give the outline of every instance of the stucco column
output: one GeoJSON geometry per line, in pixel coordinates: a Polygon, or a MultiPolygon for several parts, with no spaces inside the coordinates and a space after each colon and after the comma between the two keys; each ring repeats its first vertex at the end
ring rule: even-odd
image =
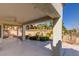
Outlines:
{"type": "Polygon", "coordinates": [[[53,55],[57,56],[61,55],[61,50],[62,44],[61,46],[62,34],[62,22],[61,24],[62,20],[61,22],[61,17],[58,19],[54,19],[53,22],[54,25],[53,30],[53,55]]]}
{"type": "Polygon", "coordinates": [[[1,37],[3,40],[3,25],[1,25],[1,37]]]}
{"type": "Polygon", "coordinates": [[[53,27],[53,55],[58,56],[63,54],[62,49],[62,41],[61,43],[62,39],[62,20],[63,8],[62,4],[58,4],[60,3],[56,4],[52,4],[53,6],[59,14],[60,16],[59,17],[54,19],[53,22],[54,26],[53,27]]]}
{"type": "Polygon", "coordinates": [[[24,24],[22,27],[22,39],[25,40],[25,34],[26,26],[24,24]]]}
{"type": "Polygon", "coordinates": [[[0,32],[1,36],[0,39],[0,48],[2,48],[3,38],[3,25],[1,23],[0,27],[1,25],[0,32]]]}

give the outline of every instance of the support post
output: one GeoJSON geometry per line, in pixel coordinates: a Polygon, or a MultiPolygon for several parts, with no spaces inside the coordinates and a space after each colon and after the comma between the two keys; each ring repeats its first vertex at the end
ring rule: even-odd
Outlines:
{"type": "Polygon", "coordinates": [[[61,50],[62,44],[61,46],[62,34],[62,24],[61,17],[58,19],[54,19],[53,24],[54,24],[53,31],[53,54],[54,56],[58,56],[61,55],[61,50]]]}
{"type": "Polygon", "coordinates": [[[24,24],[22,27],[22,39],[25,40],[25,34],[26,26],[24,24]]]}
{"type": "Polygon", "coordinates": [[[18,36],[19,32],[18,34],[18,29],[19,29],[17,25],[17,38],[18,36]]]}
{"type": "Polygon", "coordinates": [[[1,35],[0,40],[0,49],[2,47],[3,37],[3,25],[1,23],[0,28],[0,37],[1,35]]]}

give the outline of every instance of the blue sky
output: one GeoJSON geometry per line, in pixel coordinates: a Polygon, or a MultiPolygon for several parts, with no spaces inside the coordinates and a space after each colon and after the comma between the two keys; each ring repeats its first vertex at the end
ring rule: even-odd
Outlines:
{"type": "Polygon", "coordinates": [[[75,3],[68,3],[64,5],[63,14],[63,18],[64,26],[68,29],[78,28],[79,26],[79,4],[75,3]]]}

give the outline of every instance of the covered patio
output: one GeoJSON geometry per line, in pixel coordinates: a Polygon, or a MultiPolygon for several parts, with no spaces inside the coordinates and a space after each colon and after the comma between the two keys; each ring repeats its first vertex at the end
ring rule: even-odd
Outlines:
{"type": "Polygon", "coordinates": [[[2,48],[0,50],[0,56],[52,56],[52,54],[51,47],[49,42],[42,42],[38,41],[26,40],[22,42],[18,41],[17,40],[17,39],[13,40],[5,40],[2,44],[2,48]],[[50,46],[45,46],[48,45],[50,46]]]}
{"type": "MultiPolygon", "coordinates": [[[[0,44],[2,47],[0,49],[0,55],[30,55],[28,56],[33,55],[39,55],[37,56],[43,55],[41,56],[47,55],[51,56],[52,55],[62,55],[61,49],[62,31],[62,12],[63,8],[62,4],[50,3],[41,3],[37,4],[33,3],[33,4],[31,3],[27,4],[25,3],[21,4],[23,3],[19,4],[21,3],[17,4],[8,4],[4,3],[6,4],[0,4],[0,38],[1,36],[0,40],[0,44]],[[48,42],[44,42],[34,41],[26,40],[25,35],[26,28],[26,24],[28,24],[35,23],[45,21],[47,20],[43,18],[47,18],[45,17],[50,17],[53,21],[53,30],[52,28],[53,34],[52,40],[51,42],[53,43],[48,42]],[[4,40],[4,25],[16,26],[20,26],[22,31],[21,32],[22,42],[21,42],[16,38],[14,38],[14,41],[12,38],[8,38],[11,40],[4,40]]],[[[17,30],[16,35],[19,36],[18,28],[15,30],[17,30]]]]}

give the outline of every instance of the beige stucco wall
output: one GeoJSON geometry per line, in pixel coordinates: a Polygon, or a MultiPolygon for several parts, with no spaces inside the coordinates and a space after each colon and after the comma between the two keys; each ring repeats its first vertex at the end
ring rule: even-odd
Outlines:
{"type": "Polygon", "coordinates": [[[53,44],[55,47],[59,40],[62,40],[62,20],[63,12],[63,8],[62,4],[58,3],[54,3],[56,4],[52,4],[53,6],[59,14],[60,16],[60,17],[55,25],[53,29],[53,40],[54,38],[53,42],[54,40],[53,44]]]}
{"type": "Polygon", "coordinates": [[[53,4],[52,2],[52,4],[53,6],[59,14],[60,15],[59,18],[58,18],[56,23],[54,27],[53,28],[53,55],[63,55],[62,48],[62,24],[63,12],[63,8],[62,4],[58,3],[53,4]]]}

